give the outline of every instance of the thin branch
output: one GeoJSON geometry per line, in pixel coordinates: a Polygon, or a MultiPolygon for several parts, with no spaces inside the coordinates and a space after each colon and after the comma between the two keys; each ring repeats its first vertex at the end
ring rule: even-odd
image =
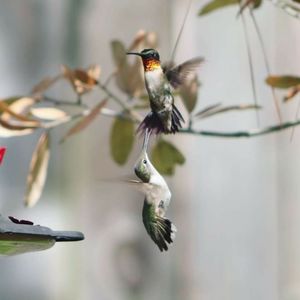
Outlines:
{"type": "MultiPolygon", "coordinates": [[[[265,64],[265,67],[269,77],[271,74],[271,70],[267,55],[265,46],[264,41],[257,22],[255,17],[251,8],[249,8],[249,12],[256,32],[259,40],[262,51],[265,64]]],[[[282,118],[278,99],[275,92],[275,88],[272,86],[270,86],[272,94],[273,100],[275,107],[279,120],[280,124],[282,122],[282,118]]]]}
{"type": "Polygon", "coordinates": [[[259,128],[253,129],[246,131],[224,132],[213,131],[199,130],[199,131],[191,129],[182,129],[181,128],[180,133],[186,133],[190,134],[207,136],[216,137],[235,138],[239,138],[246,137],[248,138],[272,133],[284,130],[291,127],[300,125],[300,119],[297,119],[299,120],[288,122],[286,122],[281,124],[263,128],[261,129],[259,128]]]}
{"type": "MultiPolygon", "coordinates": [[[[257,94],[256,92],[255,81],[253,65],[252,57],[251,53],[251,49],[249,41],[249,37],[248,34],[246,21],[242,10],[241,12],[241,16],[243,27],[246,45],[248,60],[249,67],[250,71],[251,83],[253,96],[255,105],[258,106],[257,94]]],[[[256,113],[257,126],[260,126],[260,122],[259,113],[257,110],[256,113]]],[[[239,2],[240,8],[242,8],[241,2],[239,2]]]]}
{"type": "Polygon", "coordinates": [[[44,95],[42,99],[43,99],[43,101],[51,103],[54,105],[59,106],[61,105],[66,106],[74,106],[83,108],[87,108],[87,105],[83,103],[79,104],[78,102],[74,102],[63,100],[54,99],[54,98],[44,95]]]}
{"type": "Polygon", "coordinates": [[[170,62],[174,62],[175,56],[180,39],[186,22],[191,6],[193,0],[190,0],[188,4],[188,6],[185,14],[184,19],[182,24],[178,35],[175,43],[174,48],[172,52],[170,62]]]}
{"type": "Polygon", "coordinates": [[[116,102],[126,111],[137,121],[141,122],[142,121],[142,117],[129,106],[124,102],[120,99],[114,94],[104,85],[99,82],[98,84],[100,88],[108,97],[112,99],[116,102]]]}

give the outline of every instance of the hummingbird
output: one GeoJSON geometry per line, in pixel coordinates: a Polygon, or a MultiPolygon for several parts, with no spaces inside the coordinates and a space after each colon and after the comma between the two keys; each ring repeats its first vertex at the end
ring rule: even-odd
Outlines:
{"type": "Polygon", "coordinates": [[[174,67],[169,66],[165,68],[161,66],[159,53],[154,49],[145,49],[140,52],[127,52],[127,55],[136,55],[141,57],[143,62],[145,83],[150,102],[151,111],[140,124],[137,130],[138,133],[144,133],[146,129],[148,129],[155,134],[164,133],[166,134],[178,132],[182,126],[181,122],[184,122],[184,118],[174,103],[174,98],[172,94],[172,87],[176,89],[178,87],[184,82],[188,74],[195,70],[203,60],[202,58],[198,57],[194,58],[174,67]]]}
{"type": "Polygon", "coordinates": [[[175,238],[175,233],[178,231],[173,223],[169,219],[165,218],[165,214],[171,199],[171,193],[167,184],[164,179],[151,163],[147,154],[147,146],[151,132],[146,129],[142,151],[134,167],[135,174],[141,180],[130,180],[130,182],[136,185],[145,195],[142,214],[143,222],[147,232],[151,238],[161,251],[168,251],[168,244],[171,244],[175,238]]]}

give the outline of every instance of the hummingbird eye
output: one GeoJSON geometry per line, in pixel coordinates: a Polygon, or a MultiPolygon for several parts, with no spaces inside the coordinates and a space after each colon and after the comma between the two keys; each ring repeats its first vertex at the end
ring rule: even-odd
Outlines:
{"type": "Polygon", "coordinates": [[[144,159],[143,162],[145,164],[147,164],[147,160],[144,159]]]}

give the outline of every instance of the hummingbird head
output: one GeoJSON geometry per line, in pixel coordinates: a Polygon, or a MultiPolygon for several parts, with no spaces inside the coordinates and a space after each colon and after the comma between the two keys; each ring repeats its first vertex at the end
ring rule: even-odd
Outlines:
{"type": "Polygon", "coordinates": [[[127,52],[127,55],[136,55],[141,57],[142,59],[145,72],[148,71],[152,71],[156,69],[161,68],[160,63],[160,57],[158,52],[154,49],[145,49],[140,52],[141,53],[135,52],[127,52]]]}
{"type": "Polygon", "coordinates": [[[151,178],[151,163],[146,152],[142,151],[142,152],[136,163],[134,167],[134,170],[136,175],[142,182],[149,183],[151,178]]]}

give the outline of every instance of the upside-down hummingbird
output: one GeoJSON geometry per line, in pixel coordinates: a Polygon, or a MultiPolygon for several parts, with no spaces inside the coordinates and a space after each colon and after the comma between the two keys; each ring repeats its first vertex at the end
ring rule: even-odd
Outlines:
{"type": "Polygon", "coordinates": [[[166,182],[152,164],[147,154],[147,147],[150,135],[150,131],[146,130],[144,140],[143,148],[134,168],[135,173],[141,181],[135,180],[130,180],[130,182],[136,185],[145,195],[142,215],[145,228],[151,238],[161,251],[168,250],[168,243],[171,244],[175,237],[176,228],[171,221],[164,217],[171,199],[171,193],[166,182]]]}
{"type": "Polygon", "coordinates": [[[127,52],[128,55],[137,55],[141,57],[143,62],[146,89],[148,93],[150,102],[151,111],[145,118],[139,126],[137,131],[143,133],[147,128],[151,132],[158,134],[161,133],[176,133],[182,127],[181,122],[185,122],[180,112],[174,104],[174,98],[171,91],[171,87],[176,88],[184,82],[188,74],[196,69],[203,60],[202,58],[198,57],[194,58],[174,67],[164,68],[161,66],[159,53],[153,49],[145,49],[139,53],[137,52],[127,52]]]}

